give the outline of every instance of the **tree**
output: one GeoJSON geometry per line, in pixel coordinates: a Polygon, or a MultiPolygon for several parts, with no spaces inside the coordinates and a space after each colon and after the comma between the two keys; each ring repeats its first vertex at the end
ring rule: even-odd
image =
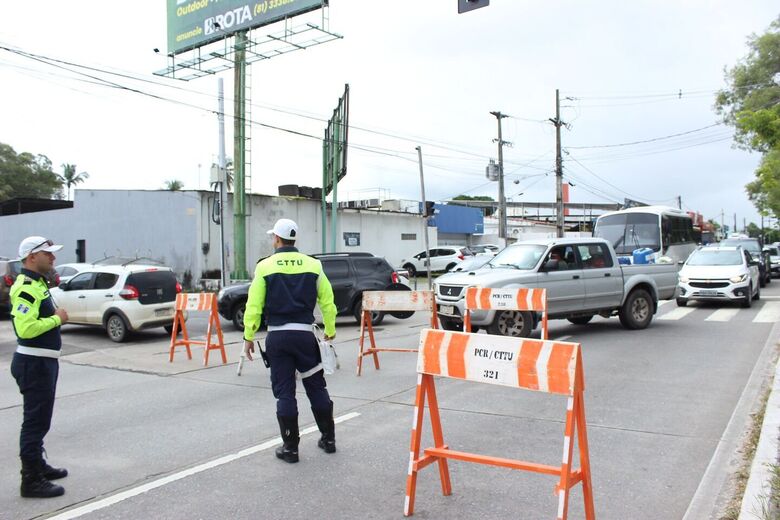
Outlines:
{"type": "Polygon", "coordinates": [[[725,123],[735,128],[735,142],[740,148],[761,152],[763,157],[755,173],[756,179],[745,187],[752,202],[762,214],[780,215],[780,16],[762,36],[752,35],[748,38],[749,54],[725,74],[729,87],[718,93],[715,107],[725,123]]]}
{"type": "Polygon", "coordinates": [[[165,188],[166,190],[175,191],[179,191],[184,187],[183,182],[179,180],[173,179],[174,180],[169,180],[165,181],[165,188]]]}
{"type": "Polygon", "coordinates": [[[70,191],[71,187],[83,182],[89,177],[89,174],[85,172],[76,173],[76,164],[68,164],[66,163],[61,165],[63,170],[62,174],[57,176],[66,188],[66,193],[68,200],[71,200],[70,191]]]}
{"type": "Polygon", "coordinates": [[[57,175],[52,170],[52,162],[44,155],[36,155],[26,152],[17,154],[10,145],[0,143],[0,200],[6,200],[14,198],[61,198],[62,183],[57,175]]]}
{"type": "MultiPolygon", "coordinates": [[[[487,196],[478,196],[458,195],[451,200],[476,201],[491,202],[495,202],[494,198],[487,196]]],[[[489,216],[493,215],[496,210],[494,207],[482,207],[485,216],[489,216]]]]}

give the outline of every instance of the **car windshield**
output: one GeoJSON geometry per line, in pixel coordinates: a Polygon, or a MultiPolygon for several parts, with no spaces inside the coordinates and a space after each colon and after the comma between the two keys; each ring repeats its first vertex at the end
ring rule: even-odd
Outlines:
{"type": "Polygon", "coordinates": [[[693,253],[688,260],[687,265],[692,266],[719,266],[740,265],[742,262],[742,254],[737,250],[722,250],[714,249],[703,249],[693,253]]]}
{"type": "Polygon", "coordinates": [[[531,269],[536,265],[544,253],[547,247],[543,245],[527,244],[520,244],[506,248],[495,256],[488,264],[493,267],[502,268],[531,269]]]}
{"type": "Polygon", "coordinates": [[[741,246],[748,251],[752,253],[761,253],[761,248],[757,240],[726,239],[720,242],[720,245],[725,246],[741,246]]]}

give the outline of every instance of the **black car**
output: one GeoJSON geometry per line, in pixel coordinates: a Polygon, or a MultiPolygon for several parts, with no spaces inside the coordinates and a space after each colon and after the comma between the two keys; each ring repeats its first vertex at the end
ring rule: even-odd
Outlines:
{"type": "Polygon", "coordinates": [[[769,253],[764,251],[758,239],[752,238],[728,238],[720,242],[719,245],[724,246],[741,246],[750,253],[753,258],[759,262],[759,278],[760,288],[771,282],[771,262],[769,253]]]}
{"type": "MultiPolygon", "coordinates": [[[[360,323],[362,312],[362,291],[399,290],[411,290],[385,259],[376,257],[369,253],[331,253],[311,255],[321,261],[324,272],[331,284],[338,316],[352,316],[360,323]]],[[[220,292],[218,298],[218,313],[226,319],[232,320],[236,328],[243,331],[243,317],[250,283],[227,287],[220,292]]],[[[384,313],[377,312],[372,315],[372,325],[378,325],[384,320],[384,313]]],[[[409,318],[414,312],[391,312],[392,316],[401,319],[409,318]]]]}

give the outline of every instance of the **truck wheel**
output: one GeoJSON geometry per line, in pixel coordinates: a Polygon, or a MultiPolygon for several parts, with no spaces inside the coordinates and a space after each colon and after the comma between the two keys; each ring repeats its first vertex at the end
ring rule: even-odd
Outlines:
{"type": "Polygon", "coordinates": [[[526,311],[504,311],[497,314],[494,320],[486,329],[489,334],[516,337],[529,337],[533,329],[533,318],[531,313],[526,311]]]}
{"type": "Polygon", "coordinates": [[[630,293],[619,312],[619,318],[621,323],[626,329],[635,330],[643,329],[649,326],[652,320],[653,314],[653,303],[652,298],[646,290],[642,289],[637,289],[630,293]]]}
{"type": "Polygon", "coordinates": [[[751,284],[748,289],[746,296],[743,299],[741,303],[741,307],[744,308],[750,308],[752,305],[752,292],[753,294],[752,284],[751,284]]]}
{"type": "Polygon", "coordinates": [[[412,278],[416,277],[417,271],[416,273],[416,268],[411,264],[408,263],[403,266],[403,269],[407,270],[409,274],[409,277],[412,278]]]}
{"type": "Polygon", "coordinates": [[[589,315],[591,316],[581,316],[569,318],[567,320],[571,323],[577,325],[584,325],[588,323],[592,320],[593,316],[594,315],[589,315]]]}
{"type": "Polygon", "coordinates": [[[682,298],[677,298],[676,301],[677,306],[680,307],[686,307],[687,303],[687,300],[682,298]]]}

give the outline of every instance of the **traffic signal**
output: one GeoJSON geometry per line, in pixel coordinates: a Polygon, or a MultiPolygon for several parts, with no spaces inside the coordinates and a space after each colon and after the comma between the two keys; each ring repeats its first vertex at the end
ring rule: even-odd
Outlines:
{"type": "Polygon", "coordinates": [[[434,216],[435,210],[434,205],[436,204],[432,201],[425,201],[425,206],[423,214],[424,217],[429,217],[434,216]]]}
{"type": "Polygon", "coordinates": [[[458,0],[458,13],[460,14],[466,12],[483,7],[488,6],[489,4],[489,0],[458,0]]]}

